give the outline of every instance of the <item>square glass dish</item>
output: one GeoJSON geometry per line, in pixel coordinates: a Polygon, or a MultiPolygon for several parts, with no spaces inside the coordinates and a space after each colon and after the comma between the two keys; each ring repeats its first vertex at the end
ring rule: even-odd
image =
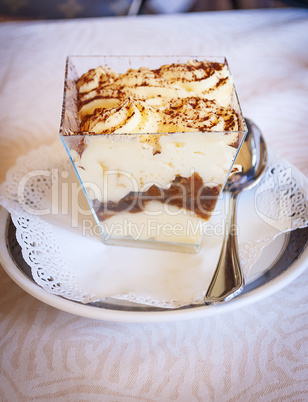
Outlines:
{"type": "Polygon", "coordinates": [[[226,59],[200,56],[179,57],[153,56],[136,57],[120,56],[72,56],[67,58],[60,136],[70,158],[97,223],[101,230],[103,242],[111,244],[189,252],[197,252],[204,233],[202,226],[210,220],[217,200],[230,173],[240,169],[234,162],[247,131],[226,59]]]}

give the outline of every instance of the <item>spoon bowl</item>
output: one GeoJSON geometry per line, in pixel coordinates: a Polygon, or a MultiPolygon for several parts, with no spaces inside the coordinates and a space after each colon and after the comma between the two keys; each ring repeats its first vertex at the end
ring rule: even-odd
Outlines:
{"type": "Polygon", "coordinates": [[[224,239],[218,263],[211,282],[207,290],[204,300],[206,304],[218,304],[230,300],[242,292],[244,288],[244,276],[240,264],[238,252],[236,222],[236,203],[238,195],[243,191],[250,189],[256,185],[261,179],[265,171],[267,164],[268,156],[266,144],[259,128],[250,119],[245,119],[248,130],[247,134],[236,159],[235,163],[242,165],[242,171],[229,177],[225,187],[224,191],[230,193],[230,197],[225,229],[224,239]]]}
{"type": "Polygon", "coordinates": [[[235,164],[240,164],[242,167],[242,171],[234,174],[228,178],[224,191],[235,192],[239,192],[250,189],[258,183],[262,177],[267,165],[267,146],[259,128],[250,119],[245,119],[248,131],[236,159],[235,164]]]}

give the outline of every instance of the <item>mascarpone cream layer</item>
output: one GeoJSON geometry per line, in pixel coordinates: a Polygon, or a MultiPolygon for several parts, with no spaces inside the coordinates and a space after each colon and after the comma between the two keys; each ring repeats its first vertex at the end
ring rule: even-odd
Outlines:
{"type": "Polygon", "coordinates": [[[237,141],[237,132],[227,135],[223,133],[203,133],[193,132],[191,133],[175,133],[171,135],[159,135],[155,147],[151,141],[147,142],[145,138],[141,142],[140,137],[147,137],[146,135],[116,135],[88,136],[85,140],[85,148],[81,154],[71,150],[71,154],[81,179],[87,188],[92,188],[88,192],[90,199],[97,199],[102,202],[112,201],[116,202],[132,191],[145,191],[154,184],[167,190],[177,175],[188,178],[195,172],[199,174],[205,185],[212,186],[218,185],[222,187],[227,177],[237,150],[232,144],[237,141]],[[154,150],[159,146],[160,152],[155,154],[154,150]]]}
{"type": "Polygon", "coordinates": [[[168,242],[177,244],[198,245],[200,242],[204,233],[203,220],[195,216],[189,211],[184,211],[174,206],[168,205],[162,206],[161,202],[151,201],[147,206],[145,212],[136,214],[126,212],[112,216],[102,223],[102,227],[107,241],[111,238],[115,239],[119,238],[121,239],[125,238],[133,240],[146,240],[168,242]]]}

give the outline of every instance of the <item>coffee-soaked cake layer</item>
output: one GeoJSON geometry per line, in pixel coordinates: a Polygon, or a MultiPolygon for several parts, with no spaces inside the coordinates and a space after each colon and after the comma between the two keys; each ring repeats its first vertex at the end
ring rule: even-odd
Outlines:
{"type": "Polygon", "coordinates": [[[94,199],[93,206],[100,221],[104,221],[108,218],[122,212],[137,213],[145,210],[148,202],[153,201],[159,201],[163,203],[185,209],[192,212],[205,220],[209,218],[214,208],[221,189],[221,186],[206,186],[198,173],[195,173],[188,178],[177,176],[173,181],[169,189],[162,189],[153,184],[147,191],[141,192],[131,192],[124,197],[118,202],[109,201],[106,203],[102,203],[94,199]]]}

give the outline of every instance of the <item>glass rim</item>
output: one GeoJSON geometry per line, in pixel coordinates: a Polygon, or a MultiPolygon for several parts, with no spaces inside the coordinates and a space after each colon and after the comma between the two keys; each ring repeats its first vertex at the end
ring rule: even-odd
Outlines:
{"type": "Polygon", "coordinates": [[[74,132],[68,133],[64,133],[63,130],[60,130],[60,135],[66,137],[83,137],[88,136],[92,137],[97,136],[97,137],[102,136],[121,136],[125,137],[138,136],[154,136],[167,135],[188,134],[186,135],[195,134],[212,134],[210,133],[217,134],[222,134],[227,135],[232,133],[245,134],[248,130],[244,116],[243,121],[246,128],[245,130],[232,130],[228,131],[220,130],[214,131],[216,130],[211,130],[189,131],[165,132],[145,133],[140,132],[134,133],[114,133],[116,132],[108,133],[99,133],[84,131],[74,132]]]}

